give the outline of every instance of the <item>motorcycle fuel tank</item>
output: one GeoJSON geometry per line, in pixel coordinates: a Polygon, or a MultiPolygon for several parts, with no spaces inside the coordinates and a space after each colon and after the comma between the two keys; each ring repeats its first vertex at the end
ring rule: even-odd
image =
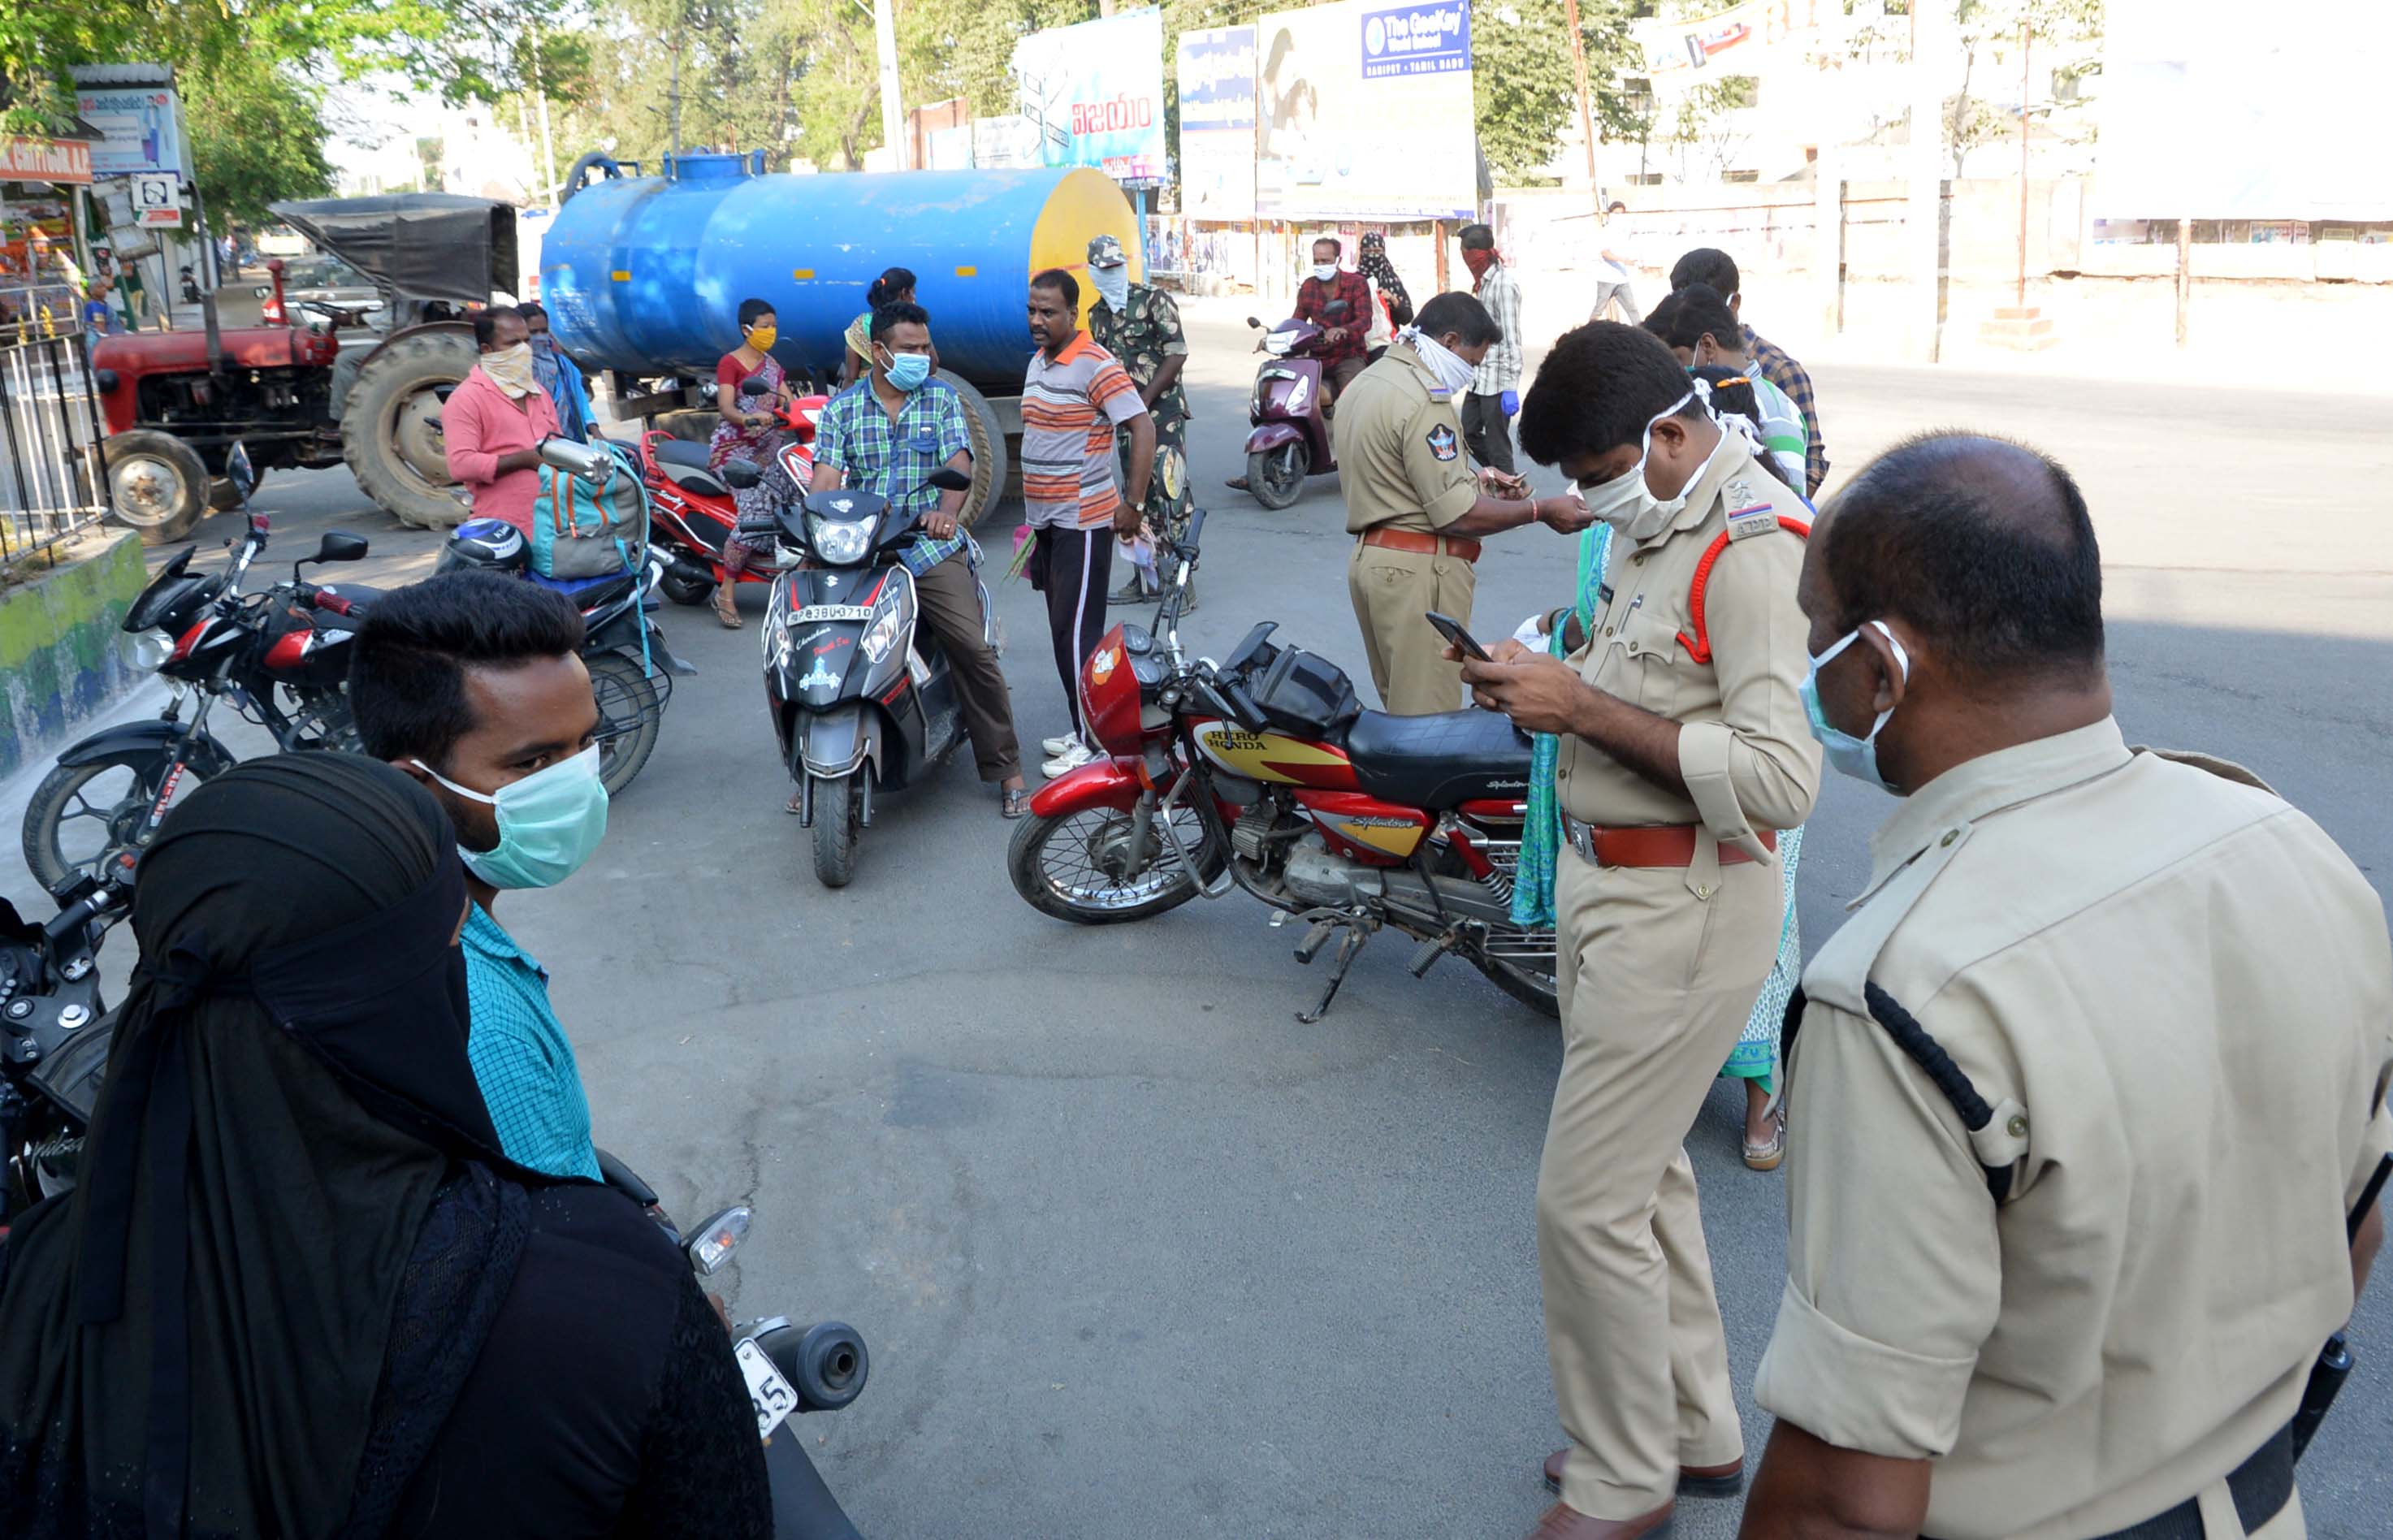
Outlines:
{"type": "Polygon", "coordinates": [[[1353,790],[1358,786],[1348,755],[1332,745],[1268,731],[1255,734],[1232,722],[1213,721],[1196,724],[1192,732],[1198,748],[1212,763],[1229,773],[1254,780],[1327,790],[1353,790]]]}
{"type": "MultiPolygon", "coordinates": [[[[917,275],[916,299],[929,310],[942,365],[974,382],[1017,391],[1032,349],[1025,302],[1030,274],[1048,268],[1083,268],[1090,238],[1106,232],[1121,239],[1135,281],[1144,273],[1135,213],[1117,185],[1090,168],[947,171],[824,176],[761,174],[762,155],[683,155],[673,176],[599,180],[579,189],[557,213],[541,245],[541,292],[559,344],[584,366],[653,374],[673,370],[707,378],[740,337],[736,312],[751,297],[775,307],[779,339],[772,351],[787,369],[837,365],[845,329],[865,307],[869,285],[893,265],[917,275]]],[[[1081,283],[1083,316],[1095,293],[1081,283]]]]}

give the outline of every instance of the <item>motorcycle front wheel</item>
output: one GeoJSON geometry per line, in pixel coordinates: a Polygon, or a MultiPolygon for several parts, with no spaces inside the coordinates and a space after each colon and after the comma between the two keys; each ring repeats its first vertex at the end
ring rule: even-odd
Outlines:
{"type": "MultiPolygon", "coordinates": [[[[163,753],[128,750],[82,764],[55,766],[35,789],[28,803],[20,832],[23,855],[30,872],[46,890],[54,892],[76,874],[95,872],[109,856],[130,846],[158,794],[170,761],[163,753]]],[[[208,771],[188,760],[176,793],[177,803],[206,777],[208,771]]]]}
{"type": "Polygon", "coordinates": [[[1265,508],[1277,512],[1293,504],[1302,493],[1312,465],[1308,445],[1299,438],[1268,450],[1252,451],[1249,454],[1248,489],[1265,508]]]}
{"type": "Polygon", "coordinates": [[[1191,872],[1158,836],[1151,836],[1160,848],[1141,861],[1131,852],[1132,814],[1096,807],[1059,816],[1024,819],[1011,842],[1007,869],[1017,893],[1036,908],[1052,917],[1081,924],[1109,924],[1141,920],[1166,912],[1191,898],[1224,869],[1225,855],[1194,810],[1177,809],[1173,824],[1183,844],[1192,849],[1198,870],[1191,872]]]}
{"type": "Polygon", "coordinates": [[[1548,1017],[1558,1019],[1560,1015],[1557,985],[1553,974],[1509,959],[1490,959],[1477,961],[1479,970],[1507,994],[1548,1017]]]}
{"type": "Polygon", "coordinates": [[[837,778],[815,778],[812,795],[812,834],[815,868],[819,881],[829,888],[843,888],[852,881],[857,818],[856,778],[864,772],[860,769],[837,778]]]}

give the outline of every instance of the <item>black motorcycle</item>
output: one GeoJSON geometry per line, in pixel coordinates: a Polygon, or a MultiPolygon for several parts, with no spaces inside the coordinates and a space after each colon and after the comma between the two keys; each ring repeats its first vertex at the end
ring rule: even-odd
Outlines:
{"type": "MultiPolygon", "coordinates": [[[[919,534],[917,516],[896,514],[889,498],[858,489],[812,493],[779,513],[775,537],[778,567],[763,628],[765,687],[783,761],[797,787],[800,821],[811,829],[816,872],[824,886],[843,887],[852,879],[856,833],[870,824],[877,792],[911,786],[963,739],[963,726],[948,661],[934,636],[919,633],[914,579],[901,559],[919,534]]],[[[922,484],[947,490],[969,489],[969,477],[942,466],[922,484]]]]}
{"type": "Polygon", "coordinates": [[[129,854],[61,889],[59,912],[39,927],[24,920],[13,906],[0,899],[0,1152],[7,1162],[0,1188],[0,1229],[31,1204],[71,1188],[104,1071],[112,1022],[101,998],[97,956],[102,936],[128,907],[134,863],[129,854]]]}

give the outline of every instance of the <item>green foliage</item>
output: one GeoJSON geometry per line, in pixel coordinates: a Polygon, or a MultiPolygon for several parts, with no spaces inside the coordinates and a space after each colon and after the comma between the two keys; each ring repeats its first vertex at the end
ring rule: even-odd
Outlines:
{"type": "MultiPolygon", "coordinates": [[[[1576,82],[1565,7],[1561,0],[1506,0],[1498,6],[1474,6],[1472,20],[1474,108],[1481,146],[1492,170],[1500,177],[1524,175],[1547,164],[1577,114],[1576,82]]],[[[1600,138],[1637,139],[1651,132],[1650,99],[1632,96],[1622,86],[1623,72],[1637,70],[1639,59],[1627,26],[1637,0],[1581,0],[1581,36],[1588,61],[1591,111],[1600,138]]]]}
{"type": "Polygon", "coordinates": [[[269,221],[268,205],[275,201],[327,195],[333,189],[333,169],[325,154],[320,89],[291,70],[252,55],[239,54],[212,68],[181,77],[185,116],[191,141],[195,176],[213,228],[221,231],[232,224],[257,225],[269,221]]]}

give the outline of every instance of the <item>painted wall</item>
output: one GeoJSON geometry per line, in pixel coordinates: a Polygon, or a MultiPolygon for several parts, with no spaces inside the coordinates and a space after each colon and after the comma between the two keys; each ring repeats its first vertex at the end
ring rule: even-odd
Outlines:
{"type": "Polygon", "coordinates": [[[120,645],[122,621],[148,579],[138,537],[125,533],[100,555],[0,591],[0,778],[44,759],[80,725],[104,711],[140,682],[120,645]]]}

